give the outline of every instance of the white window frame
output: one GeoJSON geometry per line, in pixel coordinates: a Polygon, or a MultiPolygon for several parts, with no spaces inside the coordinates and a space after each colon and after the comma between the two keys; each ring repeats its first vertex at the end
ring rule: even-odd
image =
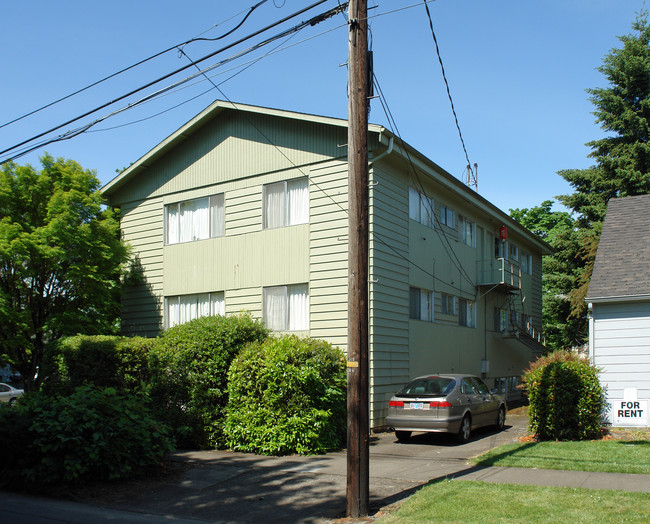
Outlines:
{"type": "Polygon", "coordinates": [[[410,287],[409,294],[409,318],[413,320],[418,320],[430,322],[433,322],[435,317],[434,313],[435,299],[435,295],[433,291],[423,289],[415,287],[410,287]]]}
{"type": "Polygon", "coordinates": [[[307,177],[298,178],[263,185],[262,205],[263,213],[263,229],[272,229],[307,223],[309,222],[309,185],[307,177]],[[272,210],[272,205],[269,199],[275,193],[277,201],[275,204],[276,210],[272,210]]]}
{"type": "Polygon", "coordinates": [[[421,192],[420,192],[413,188],[409,187],[409,218],[427,227],[432,228],[434,227],[435,220],[434,215],[435,209],[434,205],[435,205],[434,199],[421,192]]]}
{"type": "Polygon", "coordinates": [[[225,212],[224,193],[176,202],[164,206],[164,245],[170,245],[220,237],[225,234],[225,212]],[[203,202],[207,203],[207,210],[199,216],[196,210],[188,212],[188,222],[183,227],[183,218],[184,208],[203,202]]]}
{"type": "Polygon", "coordinates": [[[462,215],[459,215],[458,218],[459,232],[462,243],[472,248],[476,248],[476,223],[473,221],[462,215]]]}
{"type": "Polygon", "coordinates": [[[225,315],[225,299],[224,292],[210,292],[194,294],[178,295],[165,297],[164,302],[164,328],[166,329],[204,316],[225,315]]]}
{"type": "Polygon", "coordinates": [[[510,242],[508,242],[508,249],[507,253],[509,262],[510,261],[514,261],[518,262],[519,260],[519,247],[514,244],[510,242]]]}
{"type": "Polygon", "coordinates": [[[521,254],[521,268],[523,272],[527,274],[532,275],[532,256],[526,252],[522,251],[521,254]]]}
{"type": "Polygon", "coordinates": [[[309,298],[308,285],[306,284],[300,284],[277,286],[269,286],[263,288],[263,316],[265,324],[268,328],[277,331],[309,331],[309,298]]]}
{"type": "Polygon", "coordinates": [[[459,325],[465,327],[476,328],[476,301],[460,298],[459,301],[459,325]]]}
{"type": "Polygon", "coordinates": [[[454,209],[453,209],[441,204],[440,208],[441,218],[441,223],[455,230],[455,213],[454,209]]]}

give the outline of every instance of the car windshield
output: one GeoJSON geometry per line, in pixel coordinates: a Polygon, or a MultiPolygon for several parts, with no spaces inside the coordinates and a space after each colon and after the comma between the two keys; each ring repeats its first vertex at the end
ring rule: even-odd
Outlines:
{"type": "Polygon", "coordinates": [[[403,388],[396,396],[409,397],[446,396],[452,391],[455,385],[455,381],[453,379],[434,376],[432,377],[419,378],[412,381],[403,388]]]}

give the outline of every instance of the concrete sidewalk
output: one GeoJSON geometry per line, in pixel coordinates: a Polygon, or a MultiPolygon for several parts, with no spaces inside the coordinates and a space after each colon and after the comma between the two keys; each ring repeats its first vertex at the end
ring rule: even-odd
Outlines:
{"type": "MultiPolygon", "coordinates": [[[[119,494],[104,502],[103,506],[28,497],[0,492],[0,515],[2,521],[19,523],[156,522],[252,522],[289,523],[296,522],[325,523],[345,516],[345,502],[347,460],[345,451],[321,456],[266,457],[221,451],[175,453],[174,460],[185,462],[192,466],[179,478],[153,487],[119,494]]],[[[503,433],[490,430],[478,431],[468,444],[460,445],[446,435],[415,435],[407,445],[397,442],[392,433],[372,435],[370,451],[370,513],[374,514],[382,508],[402,500],[430,481],[447,478],[492,482],[609,489],[650,492],[650,475],[631,475],[509,468],[483,468],[470,465],[468,459],[497,446],[515,441],[526,432],[526,417],[509,416],[506,429],[503,433]]]]}

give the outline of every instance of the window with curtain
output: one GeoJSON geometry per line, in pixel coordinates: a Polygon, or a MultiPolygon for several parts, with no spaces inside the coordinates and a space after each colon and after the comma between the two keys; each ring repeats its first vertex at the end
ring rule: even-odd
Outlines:
{"type": "Polygon", "coordinates": [[[225,226],[224,194],[217,195],[184,201],[165,206],[165,244],[174,244],[224,236],[225,226]]]}
{"type": "Polygon", "coordinates": [[[412,287],[410,289],[410,318],[416,320],[420,320],[432,322],[434,319],[434,292],[418,288],[412,287]]]}
{"type": "Polygon", "coordinates": [[[476,306],[474,301],[459,298],[459,325],[462,326],[476,328],[476,306]]]}
{"type": "Polygon", "coordinates": [[[309,201],[308,180],[305,176],[304,178],[295,179],[264,185],[263,190],[263,228],[270,229],[306,223],[309,221],[309,201]]]}
{"type": "Polygon", "coordinates": [[[451,228],[455,228],[455,223],[454,210],[444,205],[441,205],[441,223],[451,228]]]}
{"type": "Polygon", "coordinates": [[[309,301],[308,288],[307,284],[265,287],[263,291],[263,310],[264,320],[267,327],[275,331],[305,331],[309,329],[309,301]]]}
{"type": "Polygon", "coordinates": [[[460,237],[462,242],[466,245],[476,248],[476,224],[472,221],[461,215],[459,215],[458,220],[460,237]]]}
{"type": "Polygon", "coordinates": [[[434,227],[435,220],[433,215],[434,211],[434,199],[412,188],[409,188],[409,218],[410,218],[428,227],[434,227]]]}
{"type": "Polygon", "coordinates": [[[211,292],[198,294],[171,296],[165,298],[165,328],[167,328],[190,321],[203,316],[220,315],[225,315],[225,301],[223,292],[211,292]]]}

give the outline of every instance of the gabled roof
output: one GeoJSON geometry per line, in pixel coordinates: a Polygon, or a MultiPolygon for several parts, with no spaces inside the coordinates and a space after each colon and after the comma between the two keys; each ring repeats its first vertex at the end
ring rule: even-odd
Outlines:
{"type": "MultiPolygon", "coordinates": [[[[217,100],[127,168],[104,186],[101,190],[105,196],[109,197],[143,172],[169,151],[190,138],[205,125],[218,118],[226,111],[246,112],[344,128],[348,126],[348,120],[289,111],[217,100]]],[[[379,156],[386,152],[393,151],[410,162],[421,163],[440,175],[440,181],[445,188],[471,204],[480,207],[495,220],[504,224],[516,231],[537,247],[544,254],[554,253],[553,248],[483,197],[468,187],[455,177],[381,125],[368,124],[369,133],[376,133],[379,137],[379,143],[384,147],[379,156]]]]}
{"type": "Polygon", "coordinates": [[[650,195],[645,195],[613,199],[609,201],[586,301],[591,302],[599,302],[650,299],[650,195]]]}

